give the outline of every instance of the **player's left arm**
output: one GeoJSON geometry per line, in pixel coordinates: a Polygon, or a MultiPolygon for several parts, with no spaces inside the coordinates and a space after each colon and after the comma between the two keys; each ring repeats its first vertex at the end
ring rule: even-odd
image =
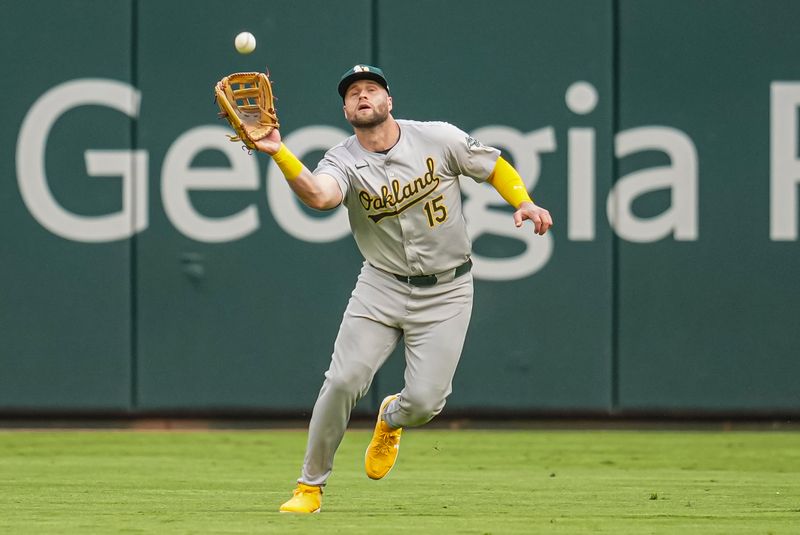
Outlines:
{"type": "Polygon", "coordinates": [[[528,194],[527,189],[521,177],[514,167],[502,157],[498,157],[495,167],[487,180],[509,204],[513,206],[516,210],[513,216],[516,227],[521,227],[525,220],[531,220],[534,225],[535,233],[543,235],[552,227],[553,221],[549,211],[536,205],[528,194]]]}

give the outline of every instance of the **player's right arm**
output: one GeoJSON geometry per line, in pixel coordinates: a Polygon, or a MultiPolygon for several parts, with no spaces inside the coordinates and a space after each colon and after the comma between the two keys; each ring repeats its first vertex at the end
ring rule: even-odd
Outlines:
{"type": "Polygon", "coordinates": [[[276,128],[265,138],[256,142],[257,149],[270,155],[284,174],[288,184],[297,196],[309,207],[320,210],[332,209],[342,203],[342,192],[335,178],[326,174],[314,174],[302,164],[281,141],[280,133],[276,128]]]}

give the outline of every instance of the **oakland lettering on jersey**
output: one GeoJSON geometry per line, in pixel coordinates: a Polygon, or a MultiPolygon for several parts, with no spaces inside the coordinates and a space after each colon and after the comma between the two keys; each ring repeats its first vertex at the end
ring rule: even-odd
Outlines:
{"type": "Polygon", "coordinates": [[[440,182],[440,178],[434,173],[435,165],[433,158],[426,159],[427,172],[402,186],[399,180],[394,179],[390,182],[391,190],[387,185],[382,186],[380,196],[374,196],[363,190],[359,191],[359,200],[365,210],[384,210],[367,216],[376,223],[384,218],[398,215],[435,191],[440,182]]]}

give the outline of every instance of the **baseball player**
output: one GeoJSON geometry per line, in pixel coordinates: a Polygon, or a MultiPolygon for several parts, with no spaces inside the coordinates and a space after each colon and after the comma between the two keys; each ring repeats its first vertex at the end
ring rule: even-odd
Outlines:
{"type": "Polygon", "coordinates": [[[403,336],[406,362],[403,390],[382,400],[372,438],[365,455],[365,471],[371,479],[381,479],[395,466],[402,429],[426,424],[441,411],[449,394],[470,319],[473,299],[471,248],[461,207],[460,174],[491,185],[516,209],[513,218],[517,228],[530,219],[537,234],[544,235],[553,223],[549,212],[533,203],[519,175],[496,148],[486,146],[453,125],[443,122],[420,122],[393,118],[393,103],[386,78],[381,68],[358,64],[343,74],[338,85],[345,117],[353,127],[354,135],[328,151],[312,173],[282,143],[278,129],[255,144],[258,150],[272,155],[294,192],[307,206],[324,211],[345,204],[353,236],[365,260],[348,304],[334,346],[332,359],[310,420],[307,448],[300,478],[292,497],[280,507],[280,512],[311,513],[320,511],[322,489],[331,473],[335,453],[343,437],[354,405],[368,391],[373,377],[403,336]]]}

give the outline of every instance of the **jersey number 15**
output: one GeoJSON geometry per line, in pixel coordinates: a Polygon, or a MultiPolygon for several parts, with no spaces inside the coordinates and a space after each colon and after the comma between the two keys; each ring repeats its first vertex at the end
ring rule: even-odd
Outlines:
{"type": "Polygon", "coordinates": [[[424,210],[427,217],[428,223],[431,228],[446,221],[447,217],[447,211],[445,205],[442,204],[443,196],[441,195],[425,203],[424,210]]]}

